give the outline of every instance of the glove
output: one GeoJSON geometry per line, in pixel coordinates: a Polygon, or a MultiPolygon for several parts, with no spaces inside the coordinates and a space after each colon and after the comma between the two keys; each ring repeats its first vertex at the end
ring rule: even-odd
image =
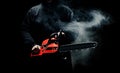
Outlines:
{"type": "Polygon", "coordinates": [[[39,45],[34,45],[32,48],[32,54],[39,54],[41,46],[39,45]]]}
{"type": "Polygon", "coordinates": [[[57,33],[59,35],[57,36],[64,35],[66,34],[62,31],[60,31],[57,33]]]}

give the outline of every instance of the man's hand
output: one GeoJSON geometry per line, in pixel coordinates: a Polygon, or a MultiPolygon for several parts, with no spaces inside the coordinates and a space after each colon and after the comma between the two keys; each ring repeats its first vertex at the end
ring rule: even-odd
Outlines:
{"type": "Polygon", "coordinates": [[[34,45],[32,48],[32,54],[39,54],[41,46],[37,45],[34,45]]]}
{"type": "Polygon", "coordinates": [[[66,34],[62,31],[60,31],[57,33],[59,37],[61,34],[61,36],[66,34]]]}

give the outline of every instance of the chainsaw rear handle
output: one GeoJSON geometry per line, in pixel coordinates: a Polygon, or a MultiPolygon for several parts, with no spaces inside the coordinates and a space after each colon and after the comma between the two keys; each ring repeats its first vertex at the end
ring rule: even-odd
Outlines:
{"type": "Polygon", "coordinates": [[[48,44],[49,39],[47,39],[42,42],[42,46],[38,49],[39,48],[34,49],[31,54],[31,57],[36,56],[42,56],[43,54],[54,53],[58,51],[59,44],[55,42],[50,43],[48,44]]]}

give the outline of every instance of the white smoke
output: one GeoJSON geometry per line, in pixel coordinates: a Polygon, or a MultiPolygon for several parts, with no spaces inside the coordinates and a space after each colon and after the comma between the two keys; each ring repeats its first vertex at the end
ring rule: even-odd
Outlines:
{"type": "MultiPolygon", "coordinates": [[[[75,20],[76,21],[73,21],[70,23],[65,27],[63,29],[66,31],[72,32],[75,39],[73,42],[73,43],[77,43],[88,42],[96,41],[94,38],[98,35],[93,34],[95,33],[97,29],[98,28],[104,24],[105,24],[106,21],[108,21],[109,17],[107,17],[100,12],[101,11],[94,10],[88,13],[92,16],[92,17],[91,21],[81,21],[79,22],[75,20]],[[94,27],[96,28],[96,30],[92,31],[88,30],[91,29],[94,27]]],[[[86,49],[79,50],[73,51],[71,51],[71,55],[73,66],[77,64],[87,65],[89,62],[90,57],[92,53],[94,50],[94,48],[88,48],[86,49]]]]}

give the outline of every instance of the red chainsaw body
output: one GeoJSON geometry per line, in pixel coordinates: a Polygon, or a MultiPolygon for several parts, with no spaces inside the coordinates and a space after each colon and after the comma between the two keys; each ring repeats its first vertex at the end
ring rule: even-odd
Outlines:
{"type": "MultiPolygon", "coordinates": [[[[39,54],[32,54],[31,52],[31,57],[34,56],[40,56],[44,54],[54,53],[58,51],[59,44],[55,42],[49,43],[48,45],[49,39],[47,39],[43,41],[40,49],[39,54]]],[[[51,38],[52,42],[54,39],[54,41],[58,40],[55,38],[51,38]]]]}

